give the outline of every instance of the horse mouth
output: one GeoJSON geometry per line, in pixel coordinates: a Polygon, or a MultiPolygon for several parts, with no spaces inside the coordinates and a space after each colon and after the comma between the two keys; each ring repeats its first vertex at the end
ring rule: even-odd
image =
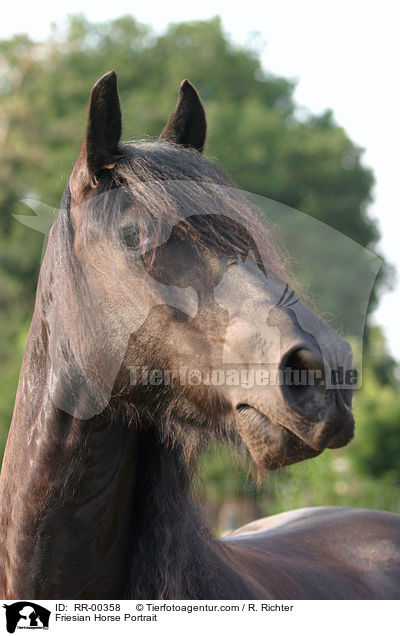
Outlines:
{"type": "Polygon", "coordinates": [[[259,470],[274,470],[317,456],[326,448],[336,448],[346,445],[353,436],[354,425],[345,426],[342,432],[338,426],[331,428],[329,425],[330,431],[318,445],[311,444],[281,423],[276,423],[257,409],[247,404],[242,404],[237,407],[237,425],[242,439],[251,457],[259,470]]]}

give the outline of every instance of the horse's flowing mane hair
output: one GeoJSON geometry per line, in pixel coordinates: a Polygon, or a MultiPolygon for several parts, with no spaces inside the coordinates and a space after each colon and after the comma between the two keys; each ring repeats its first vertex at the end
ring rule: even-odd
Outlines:
{"type": "MultiPolygon", "coordinates": [[[[227,174],[218,166],[193,149],[185,149],[164,141],[154,142],[138,141],[120,144],[121,157],[112,170],[104,170],[99,177],[97,184],[84,206],[83,220],[85,233],[88,238],[114,237],[118,241],[118,226],[125,208],[129,206],[137,212],[139,222],[151,227],[154,245],[160,245],[164,238],[164,223],[171,227],[179,225],[180,232],[185,233],[199,246],[233,247],[238,251],[251,240],[255,249],[260,253],[265,269],[281,280],[287,276],[285,259],[271,234],[267,219],[262,217],[242,191],[238,189],[227,174]],[[196,217],[196,222],[191,221],[188,217],[196,217]],[[242,236],[238,235],[241,226],[242,236]]],[[[66,259],[64,265],[73,264],[73,244],[74,228],[70,213],[70,195],[68,187],[61,206],[58,229],[59,245],[66,259]]]]}

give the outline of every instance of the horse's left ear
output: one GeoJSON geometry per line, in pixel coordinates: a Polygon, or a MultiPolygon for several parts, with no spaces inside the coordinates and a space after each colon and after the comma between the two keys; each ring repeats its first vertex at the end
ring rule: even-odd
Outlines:
{"type": "Polygon", "coordinates": [[[85,137],[70,181],[71,191],[82,193],[87,187],[94,186],[97,181],[97,174],[104,169],[112,169],[119,156],[118,147],[121,135],[121,111],[117,85],[117,76],[113,70],[100,78],[93,87],[90,95],[88,121],[85,137]]]}
{"type": "Polygon", "coordinates": [[[194,148],[202,153],[205,143],[207,126],[206,121],[205,111],[198,94],[196,90],[188,80],[184,80],[181,85],[177,104],[167,124],[161,134],[160,139],[188,147],[194,148]]]}

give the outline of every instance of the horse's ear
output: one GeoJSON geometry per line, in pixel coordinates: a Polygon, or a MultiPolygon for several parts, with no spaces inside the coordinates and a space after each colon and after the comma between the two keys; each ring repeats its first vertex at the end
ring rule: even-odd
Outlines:
{"type": "Polygon", "coordinates": [[[86,157],[89,169],[94,173],[101,169],[106,168],[118,159],[118,146],[121,135],[121,111],[117,85],[117,76],[113,70],[99,79],[92,89],[90,97],[89,114],[86,136],[86,157]]]}
{"type": "Polygon", "coordinates": [[[118,146],[121,135],[121,111],[117,85],[117,76],[113,70],[100,78],[92,88],[90,96],[88,120],[86,134],[72,176],[70,185],[72,190],[80,190],[96,182],[96,174],[103,169],[111,169],[118,157],[118,146]]]}
{"type": "Polygon", "coordinates": [[[184,80],[181,85],[177,104],[167,124],[161,134],[160,139],[188,147],[195,148],[202,153],[205,143],[207,126],[205,112],[197,91],[188,80],[184,80]]]}

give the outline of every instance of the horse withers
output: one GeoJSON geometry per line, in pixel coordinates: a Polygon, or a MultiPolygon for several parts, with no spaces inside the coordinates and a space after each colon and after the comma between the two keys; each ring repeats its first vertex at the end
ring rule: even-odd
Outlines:
{"type": "Polygon", "coordinates": [[[329,386],[329,374],[337,368],[352,369],[350,345],[289,289],[291,275],[269,229],[259,219],[253,207],[222,170],[202,155],[206,134],[206,114],[196,91],[187,80],[181,84],[178,102],[158,141],[121,143],[121,114],[115,73],[103,76],[92,89],[86,135],[62,200],[61,212],[51,231],[39,279],[34,314],[22,367],[0,482],[0,590],[4,599],[114,598],[197,599],[216,598],[313,599],[400,598],[399,517],[386,512],[330,507],[300,510],[257,521],[218,541],[208,532],[193,501],[190,486],[198,454],[209,440],[225,441],[250,456],[259,478],[268,470],[316,456],[325,449],[343,446],[352,439],[351,386],[329,386]],[[317,379],[301,385],[286,381],[288,369],[317,379]],[[253,372],[259,380],[245,387],[240,378],[253,372]],[[284,377],[283,382],[267,382],[270,373],[284,377]]]}

